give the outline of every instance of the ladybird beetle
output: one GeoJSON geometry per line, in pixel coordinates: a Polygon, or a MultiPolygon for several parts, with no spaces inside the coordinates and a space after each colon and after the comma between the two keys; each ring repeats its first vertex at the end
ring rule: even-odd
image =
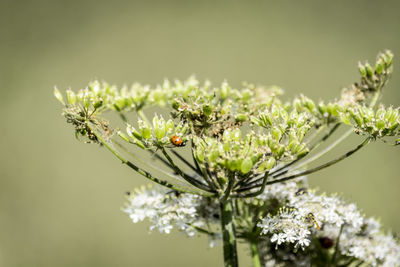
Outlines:
{"type": "Polygon", "coordinates": [[[182,146],[186,145],[185,144],[182,139],[181,137],[175,135],[171,137],[171,143],[174,145],[178,147],[182,146]]]}

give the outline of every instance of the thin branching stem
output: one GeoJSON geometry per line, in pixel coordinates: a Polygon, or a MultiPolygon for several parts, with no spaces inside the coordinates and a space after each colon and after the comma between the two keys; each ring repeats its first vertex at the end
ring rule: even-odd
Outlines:
{"type": "Polygon", "coordinates": [[[205,191],[209,192],[213,192],[214,191],[207,186],[203,184],[198,181],[187,175],[177,166],[169,155],[166,151],[164,147],[161,147],[161,150],[163,154],[168,161],[174,169],[184,180],[197,187],[205,191]]]}
{"type": "Polygon", "coordinates": [[[247,194],[242,194],[232,195],[232,197],[245,198],[255,197],[263,193],[267,184],[268,176],[269,176],[267,171],[264,175],[263,180],[261,186],[258,191],[249,193],[247,194]]]}
{"type": "MultiPolygon", "coordinates": [[[[326,168],[333,165],[350,156],[359,150],[370,142],[370,137],[368,137],[360,144],[355,148],[336,158],[326,163],[311,169],[295,174],[291,175],[278,179],[267,182],[267,185],[278,183],[290,180],[313,173],[326,168]]],[[[250,186],[241,188],[237,191],[244,191],[256,188],[261,186],[261,184],[257,184],[250,186]]]]}
{"type": "Polygon", "coordinates": [[[101,135],[97,133],[96,129],[92,126],[90,122],[86,122],[88,127],[93,133],[102,145],[103,145],[113,154],[124,164],[125,164],[129,167],[134,170],[141,175],[154,182],[160,185],[180,192],[193,194],[205,196],[212,196],[213,194],[206,192],[199,192],[186,189],[170,183],[164,180],[159,179],[153,176],[148,172],[138,167],[130,161],[126,159],[112,147],[109,143],[105,141],[101,135]]]}
{"type": "Polygon", "coordinates": [[[177,157],[191,169],[196,173],[199,175],[202,175],[202,173],[198,171],[196,167],[188,161],[180,154],[174,150],[171,150],[173,154],[177,157]]]}

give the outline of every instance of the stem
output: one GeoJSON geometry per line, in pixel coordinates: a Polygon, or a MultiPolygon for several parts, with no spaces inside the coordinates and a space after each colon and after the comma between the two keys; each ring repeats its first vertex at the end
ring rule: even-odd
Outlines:
{"type": "Polygon", "coordinates": [[[243,195],[237,194],[239,195],[233,195],[232,197],[246,198],[253,197],[257,196],[263,193],[267,184],[268,177],[268,173],[267,171],[264,175],[262,184],[259,190],[255,192],[250,193],[243,195]]]}
{"type": "MultiPolygon", "coordinates": [[[[126,153],[130,155],[135,161],[151,169],[156,172],[160,172],[161,174],[166,176],[178,182],[182,183],[182,180],[174,173],[169,173],[158,167],[153,165],[150,163],[144,161],[139,158],[120,143],[118,141],[114,140],[112,141],[121,149],[126,153]]],[[[171,165],[167,162],[165,164],[173,170],[171,165]]],[[[162,160],[164,160],[163,157],[162,160]]]]}
{"type": "Polygon", "coordinates": [[[255,240],[251,240],[250,243],[251,252],[253,264],[253,267],[261,267],[260,257],[258,248],[257,244],[255,240]]]}
{"type": "Polygon", "coordinates": [[[232,191],[234,183],[234,175],[230,175],[229,178],[228,185],[226,189],[222,198],[221,197],[221,202],[226,202],[228,199],[232,191]]]}
{"type": "Polygon", "coordinates": [[[176,157],[177,157],[183,162],[197,174],[200,175],[202,175],[202,173],[198,171],[196,167],[194,166],[181,155],[177,152],[175,150],[171,150],[176,157]]]}
{"type": "Polygon", "coordinates": [[[221,228],[223,243],[224,267],[238,267],[238,261],[236,241],[235,232],[235,228],[233,222],[233,206],[231,200],[226,201],[220,201],[221,224],[221,228]]]}
{"type": "MultiPolygon", "coordinates": [[[[350,156],[369,143],[371,139],[368,137],[360,144],[355,148],[342,155],[337,158],[330,161],[326,163],[311,169],[295,174],[291,175],[278,179],[268,182],[267,181],[267,185],[273,184],[286,181],[309,174],[310,174],[328,167],[337,163],[346,158],[350,156]]],[[[244,191],[252,189],[260,186],[260,184],[255,184],[255,185],[244,187],[239,189],[238,191],[244,191]]]]}
{"type": "Polygon", "coordinates": [[[344,224],[342,224],[340,228],[340,230],[336,240],[335,250],[331,260],[331,263],[334,264],[336,260],[337,255],[339,250],[339,245],[340,239],[344,226],[344,224]]]}
{"type": "Polygon", "coordinates": [[[158,184],[171,189],[181,192],[194,194],[206,196],[210,196],[214,195],[206,192],[197,192],[185,189],[167,182],[163,180],[153,177],[150,173],[146,171],[141,169],[131,162],[126,159],[120,154],[107,142],[103,139],[101,135],[97,133],[95,129],[90,124],[90,122],[86,122],[88,128],[89,128],[99,141],[102,144],[124,164],[125,164],[129,167],[148,179],[158,184]]]}
{"type": "Polygon", "coordinates": [[[312,157],[307,160],[304,161],[296,166],[293,167],[293,170],[298,169],[310,163],[319,158],[331,150],[339,144],[344,140],[352,133],[353,133],[353,129],[350,129],[346,132],[338,139],[323,150],[318,153],[312,157]]]}
{"type": "Polygon", "coordinates": [[[173,168],[175,172],[179,174],[184,180],[196,187],[203,190],[208,192],[212,192],[212,190],[203,184],[187,175],[176,165],[175,164],[171,157],[168,154],[164,148],[163,146],[161,149],[161,150],[164,155],[173,168]]]}
{"type": "Polygon", "coordinates": [[[293,179],[302,176],[313,173],[335,164],[348,157],[359,150],[360,149],[370,142],[370,138],[366,138],[363,142],[354,149],[349,151],[341,156],[337,158],[326,163],[316,167],[297,174],[292,175],[279,179],[269,182],[267,182],[267,185],[285,181],[293,179]]]}
{"type": "MultiPolygon", "coordinates": [[[[300,158],[298,158],[287,164],[277,169],[272,171],[269,175],[273,178],[275,178],[287,173],[292,169],[288,168],[302,159],[306,156],[313,150],[315,149],[321,144],[325,141],[339,128],[340,124],[338,122],[327,134],[323,136],[320,140],[310,147],[310,151],[304,156],[300,158]]],[[[263,179],[259,178],[249,183],[246,183],[246,187],[254,184],[257,183],[263,179]]],[[[314,156],[313,159],[314,160],[319,157],[323,155],[322,154],[317,157],[314,156]]],[[[308,161],[307,159],[307,163],[313,161],[309,159],[308,161]]],[[[299,163],[303,166],[305,164],[299,163]]],[[[321,128],[325,126],[321,126],[320,128],[321,128]]],[[[294,168],[299,168],[295,166],[294,168]]]]}

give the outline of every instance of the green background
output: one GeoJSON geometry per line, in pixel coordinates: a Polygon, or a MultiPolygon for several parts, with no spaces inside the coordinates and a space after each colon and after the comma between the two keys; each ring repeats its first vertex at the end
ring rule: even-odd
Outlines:
{"type": "MultiPolygon", "coordinates": [[[[184,79],[194,73],[201,80],[208,78],[218,84],[225,79],[238,87],[243,80],[266,85],[277,84],[284,88],[288,98],[303,93],[315,99],[333,99],[338,96],[341,88],[358,80],[357,61],[366,59],[373,61],[378,51],[389,47],[396,56],[394,77],[385,92],[382,102],[400,106],[400,73],[395,69],[400,66],[399,1],[139,1],[16,1],[0,0],[0,108],[1,112],[0,135],[0,266],[218,266],[222,264],[221,247],[210,249],[206,238],[189,239],[176,232],[167,236],[156,233],[148,234],[148,223],[133,224],[119,209],[125,201],[124,192],[147,182],[123,166],[103,149],[93,145],[84,145],[74,139],[72,127],[66,124],[61,114],[61,105],[53,98],[52,87],[79,89],[96,77],[118,85],[137,81],[154,84],[166,77],[184,79]]],[[[380,217],[387,229],[400,232],[399,149],[377,142],[342,163],[309,177],[310,183],[324,191],[343,193],[346,199],[356,202],[367,215],[380,217]]],[[[343,152],[362,139],[355,135],[332,154],[343,152]]],[[[249,266],[248,249],[241,244],[240,251],[242,266],[249,266]]]]}

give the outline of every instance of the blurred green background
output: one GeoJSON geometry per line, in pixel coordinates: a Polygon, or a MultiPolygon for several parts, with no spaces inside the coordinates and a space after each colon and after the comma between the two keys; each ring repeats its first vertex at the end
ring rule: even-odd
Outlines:
{"type": "MultiPolygon", "coordinates": [[[[385,92],[382,102],[400,106],[400,72],[395,68],[400,66],[399,1],[117,1],[24,1],[0,0],[0,108],[2,116],[0,146],[0,266],[221,266],[221,247],[210,249],[206,238],[189,239],[177,233],[167,236],[156,233],[148,234],[148,223],[133,224],[120,210],[124,200],[124,192],[147,182],[123,166],[103,149],[93,145],[85,145],[75,141],[72,129],[61,116],[61,105],[53,98],[52,87],[80,89],[90,80],[96,78],[120,85],[137,81],[154,85],[165,77],[185,79],[194,72],[200,80],[208,78],[217,84],[226,79],[238,87],[244,80],[266,85],[277,84],[284,88],[289,98],[302,92],[315,99],[333,99],[338,96],[341,88],[358,80],[357,61],[367,59],[373,61],[378,51],[389,47],[396,56],[394,77],[385,92]]],[[[369,215],[379,216],[388,230],[400,231],[399,150],[380,142],[371,145],[346,161],[310,177],[310,184],[328,192],[341,192],[349,201],[354,201],[369,215]]],[[[249,266],[247,247],[240,246],[242,266],[249,266]]],[[[337,153],[360,141],[361,137],[355,136],[335,152],[337,153]]]]}

